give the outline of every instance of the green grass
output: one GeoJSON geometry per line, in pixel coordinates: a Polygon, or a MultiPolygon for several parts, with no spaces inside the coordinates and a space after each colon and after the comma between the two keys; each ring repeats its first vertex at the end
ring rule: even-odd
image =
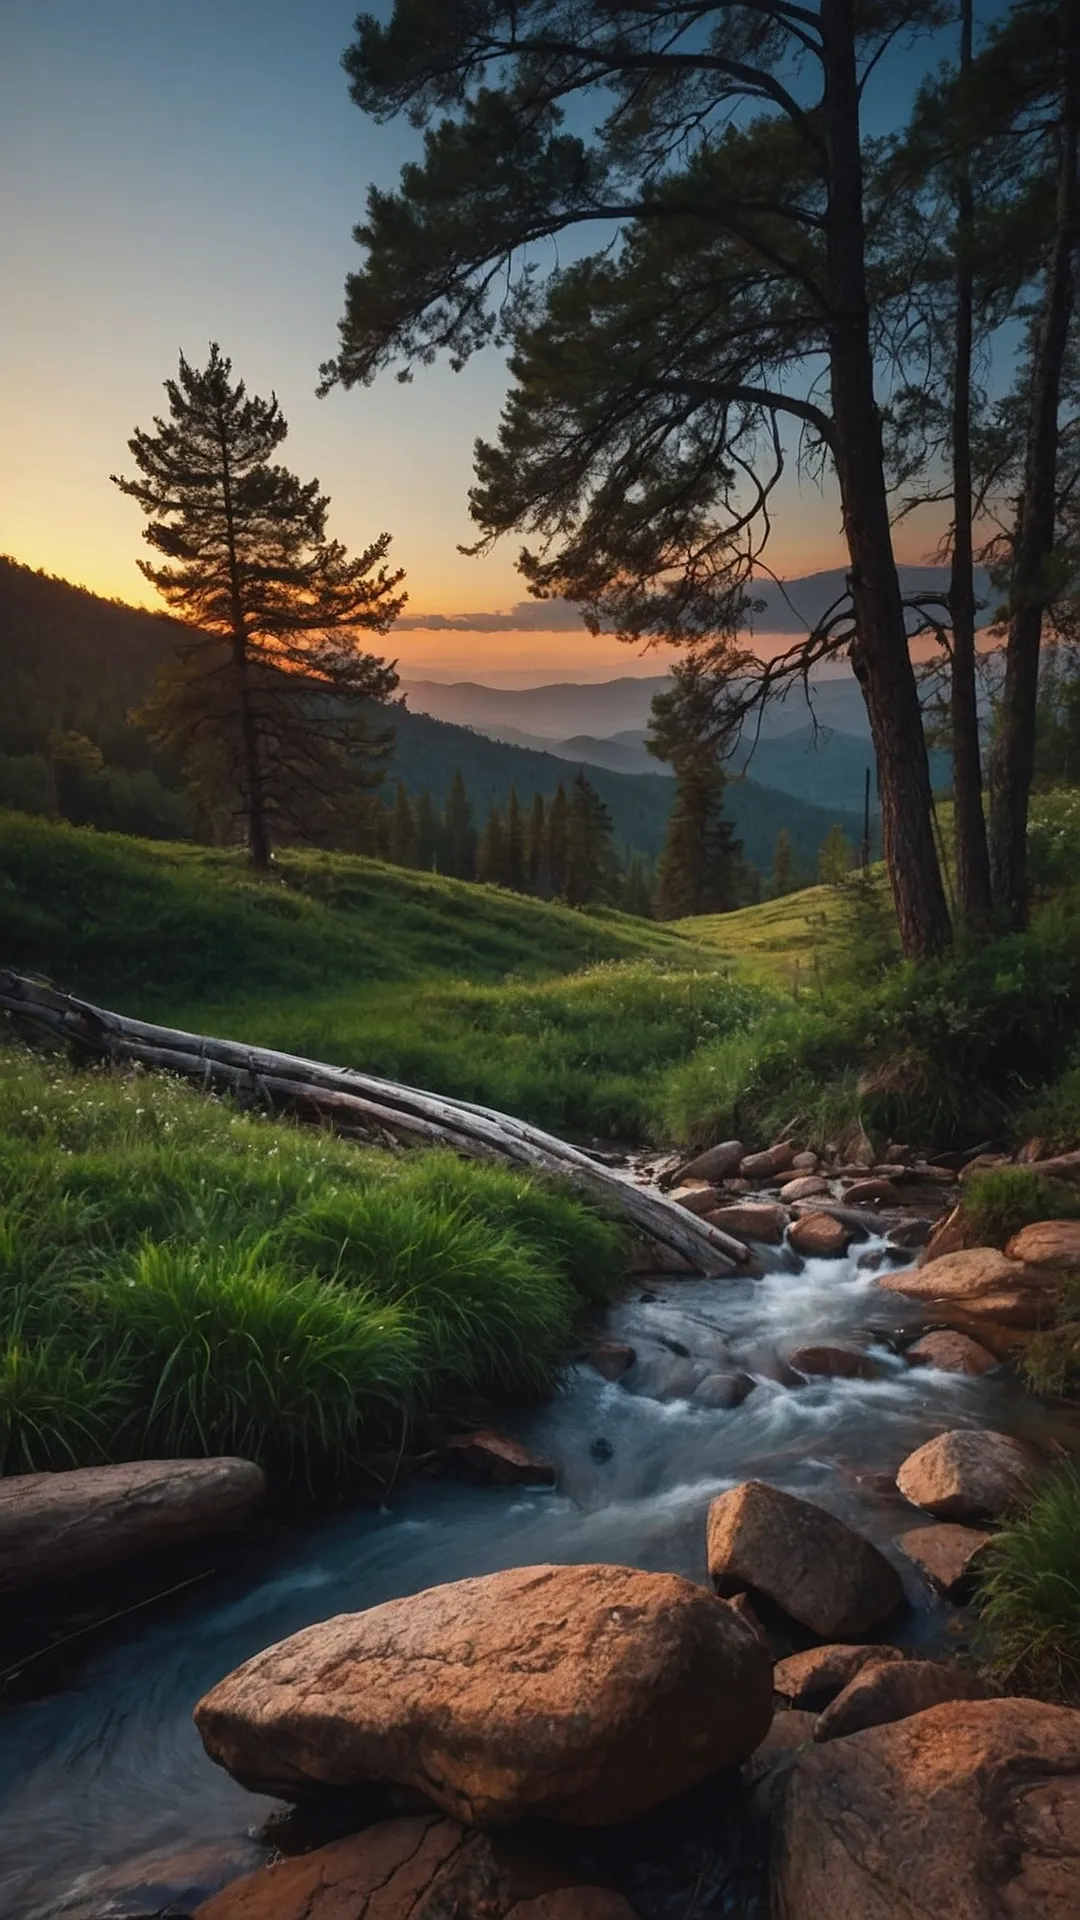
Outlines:
{"type": "Polygon", "coordinates": [[[985,1570],[980,1580],[979,1603],[991,1670],[1007,1687],[1027,1689],[1075,1705],[1080,1699],[1080,1478],[1073,1468],[1057,1472],[1043,1484],[1027,1511],[999,1532],[986,1551],[985,1570]]]}
{"type": "Polygon", "coordinates": [[[1041,1220],[1080,1218],[1080,1192],[1066,1182],[1051,1179],[1022,1166],[986,1170],[970,1177],[964,1188],[963,1210],[973,1236],[972,1244],[1004,1247],[1007,1241],[1024,1226],[1041,1220]]]}
{"type": "Polygon", "coordinates": [[[242,1115],[221,1102],[154,1075],[73,1070],[61,1061],[0,1048],[0,1472],[32,1471],[143,1456],[239,1452],[260,1460],[281,1483],[337,1481],[355,1472],[372,1446],[401,1440],[410,1423],[475,1396],[521,1398],[552,1389],[584,1305],[611,1296],[625,1268],[622,1230],[563,1186],[437,1153],[391,1155],[352,1147],[319,1132],[242,1115]]]}

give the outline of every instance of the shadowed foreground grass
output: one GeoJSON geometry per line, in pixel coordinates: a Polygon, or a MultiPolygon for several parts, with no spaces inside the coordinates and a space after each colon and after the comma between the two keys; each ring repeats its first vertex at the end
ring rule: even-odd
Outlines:
{"type": "Polygon", "coordinates": [[[1028,1509],[997,1534],[987,1550],[979,1594],[982,1626],[993,1671],[1006,1687],[1027,1689],[1075,1705],[1080,1701],[1080,1479],[1074,1467],[1058,1471],[1044,1482],[1028,1509]]]}
{"type": "Polygon", "coordinates": [[[366,1447],[401,1440],[411,1421],[473,1395],[526,1397],[551,1390],[582,1307],[611,1295],[624,1269],[625,1246],[620,1229],[563,1187],[440,1154],[364,1152],[320,1133],[239,1114],[222,1103],[155,1075],[73,1071],[60,1060],[0,1049],[0,1472],[14,1473],[140,1457],[240,1453],[259,1460],[281,1482],[341,1482],[361,1465],[366,1447]]]}

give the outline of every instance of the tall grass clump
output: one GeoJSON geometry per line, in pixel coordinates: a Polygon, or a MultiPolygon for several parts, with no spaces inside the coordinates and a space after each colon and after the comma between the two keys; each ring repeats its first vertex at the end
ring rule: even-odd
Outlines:
{"type": "Polygon", "coordinates": [[[282,1483],[318,1484],[353,1473],[368,1447],[402,1440],[414,1418],[443,1413],[473,1398],[533,1395],[554,1385],[584,1305],[610,1294],[624,1266],[625,1246],[620,1228],[560,1185],[438,1154],[362,1151],[325,1133],[238,1113],[228,1104],[152,1074],[73,1070],[62,1061],[0,1047],[0,1472],[29,1471],[128,1458],[234,1452],[256,1458],[282,1483]]]}
{"type": "Polygon", "coordinates": [[[1024,1166],[1007,1166],[972,1174],[964,1186],[963,1214],[974,1236],[972,1244],[1002,1246],[1026,1225],[1045,1220],[1080,1218],[1080,1191],[1065,1182],[1050,1178],[1024,1166]]]}
{"type": "Polygon", "coordinates": [[[978,1602],[991,1671],[1002,1683],[1074,1704],[1080,1701],[1080,1476],[1073,1467],[1056,1472],[1043,1483],[1026,1512],[1000,1531],[986,1549],[979,1586],[978,1602]]]}

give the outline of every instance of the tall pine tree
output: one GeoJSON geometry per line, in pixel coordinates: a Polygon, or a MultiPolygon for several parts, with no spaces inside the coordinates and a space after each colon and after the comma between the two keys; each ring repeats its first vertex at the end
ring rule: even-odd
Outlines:
{"type": "Polygon", "coordinates": [[[778,834],[775,846],[772,881],[772,892],[774,897],[785,895],[794,890],[796,884],[794,868],[794,855],[790,834],[786,828],[782,828],[778,834]]]}
{"type": "Polygon", "coordinates": [[[526,858],[526,874],[529,891],[534,894],[543,896],[550,890],[547,866],[547,835],[544,796],[538,791],[534,796],[529,822],[526,858]]]}
{"type": "Polygon", "coordinates": [[[111,477],[148,517],[143,537],[165,563],[139,562],[141,570],[191,634],[161,673],[142,717],[157,744],[182,755],[206,799],[242,818],[253,864],[268,866],[275,831],[308,832],[315,817],[344,811],[368,763],[385,753],[391,735],[373,735],[364,720],[364,705],[386,699],[398,682],[395,669],[363,648],[361,635],[387,631],[404,603],[401,570],[391,573],[383,566],[391,536],[383,533],[355,560],[325,533],[329,499],[273,460],[288,430],[276,400],[249,396],[215,343],[201,371],[181,356],[178,379],[165,381],[169,418],[155,418],[152,432],[137,430],[128,444],[141,478],[111,477]]]}
{"type": "Polygon", "coordinates": [[[612,903],[617,895],[619,876],[610,811],[581,769],[573,782],[567,820],[565,896],[569,904],[612,903]]]}
{"type": "Polygon", "coordinates": [[[399,781],[396,787],[395,801],[390,824],[390,857],[394,863],[403,866],[415,865],[417,840],[416,821],[410,796],[404,784],[399,781]]]}
{"type": "Polygon", "coordinates": [[[470,881],[476,877],[477,838],[472,811],[460,769],[455,769],[445,803],[444,814],[444,826],[447,872],[454,877],[470,881]]]}
{"type": "Polygon", "coordinates": [[[513,783],[510,789],[506,820],[506,885],[517,892],[524,892],[526,887],[526,851],[523,825],[519,800],[513,783]]]}
{"type": "Polygon", "coordinates": [[[724,773],[704,751],[682,758],[676,765],[676,791],[665,844],[658,866],[657,916],[662,920],[729,911],[740,903],[741,847],[723,810],[724,773]]]}
{"type": "Polygon", "coordinates": [[[477,879],[488,884],[507,885],[507,837],[505,821],[497,804],[492,800],[487,819],[478,844],[476,865],[477,879]]]}
{"type": "Polygon", "coordinates": [[[564,787],[560,781],[548,812],[547,831],[547,867],[551,894],[557,898],[565,898],[567,894],[568,866],[568,835],[569,807],[564,787]]]}

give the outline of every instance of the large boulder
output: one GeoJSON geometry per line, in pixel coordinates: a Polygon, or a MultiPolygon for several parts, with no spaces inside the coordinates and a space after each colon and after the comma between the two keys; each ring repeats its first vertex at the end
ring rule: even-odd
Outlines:
{"type": "Polygon", "coordinates": [[[919,1569],[932,1589],[948,1599],[962,1599],[973,1582],[979,1557],[993,1537],[988,1531],[948,1522],[911,1529],[899,1536],[896,1544],[919,1569]]]}
{"type": "Polygon", "coordinates": [[[794,1654],[777,1662],[773,1675],[774,1692],[789,1708],[818,1713],[824,1710],[865,1667],[903,1660],[906,1656],[901,1650],[890,1646],[840,1644],[820,1646],[794,1654]]]}
{"type": "Polygon", "coordinates": [[[714,1184],[698,1182],[681,1186],[671,1191],[668,1197],[684,1209],[698,1216],[704,1216],[722,1204],[724,1196],[722,1190],[714,1184]]]}
{"type": "Polygon", "coordinates": [[[1045,1461],[1033,1446],[1006,1434],[987,1429],[957,1429],[936,1436],[906,1458],[896,1476],[897,1489],[914,1505],[944,1520],[997,1520],[1030,1496],[1045,1461]]]}
{"type": "Polygon", "coordinates": [[[249,1519],[265,1499],[265,1479],[258,1465],[242,1459],[224,1457],[201,1460],[145,1461],[59,1472],[14,1476],[0,1480],[0,1595],[24,1591],[78,1578],[137,1559],[233,1533],[249,1519]]]}
{"type": "Polygon", "coordinates": [[[876,1547],[828,1511],[760,1481],[748,1481],[713,1500],[709,1510],[707,1536],[709,1573],[722,1597],[742,1591],[764,1596],[823,1639],[835,1640],[863,1633],[898,1609],[904,1595],[898,1574],[876,1547]]]}
{"type": "Polygon", "coordinates": [[[680,1166],[675,1177],[679,1183],[699,1181],[715,1184],[737,1173],[745,1155],[744,1143],[732,1140],[718,1143],[680,1166]]]}
{"type": "Polygon", "coordinates": [[[792,1224],[789,1234],[789,1243],[796,1252],[807,1258],[842,1258],[848,1251],[853,1235],[849,1226],[825,1211],[815,1211],[803,1215],[792,1224]]]}
{"type": "Polygon", "coordinates": [[[773,1914],[776,1920],[981,1920],[1073,1920],[1080,1911],[1080,1713],[1026,1699],[952,1703],[801,1752],[788,1777],[773,1846],[773,1914]]]}
{"type": "Polygon", "coordinates": [[[1021,1229],[1007,1242],[1006,1255],[1013,1259],[1033,1266],[1073,1272],[1080,1268],[1080,1220],[1052,1220],[1030,1224],[1021,1229]]]}
{"type": "Polygon", "coordinates": [[[803,1174],[787,1181],[780,1189],[779,1199],[787,1203],[806,1200],[828,1194],[830,1190],[829,1179],[817,1174],[803,1174]]]}
{"type": "Polygon", "coordinates": [[[977,1327],[983,1322],[1021,1328],[1034,1328],[1052,1312],[1056,1297],[1055,1282],[1044,1273],[993,1248],[973,1248],[936,1257],[924,1266],[882,1276],[878,1284],[884,1289],[900,1292],[931,1307],[943,1317],[960,1315],[960,1324],[977,1327]]]}
{"type": "Polygon", "coordinates": [[[995,1368],[999,1363],[996,1356],[967,1335],[953,1329],[939,1328],[924,1334],[906,1351],[905,1358],[912,1366],[925,1366],[941,1371],[977,1377],[995,1368]]]}
{"type": "Polygon", "coordinates": [[[881,1378],[883,1371],[881,1364],[864,1351],[833,1345],[807,1345],[793,1350],[788,1357],[789,1364],[797,1372],[808,1378],[840,1378],[872,1381],[881,1378]]]}
{"type": "Polygon", "coordinates": [[[790,1216],[782,1206],[767,1202],[742,1201],[718,1207],[706,1213],[707,1223],[741,1239],[753,1240],[767,1244],[780,1244],[790,1216]]]}
{"type": "Polygon", "coordinates": [[[417,1790],[453,1816],[484,1827],[539,1815],[586,1826],[632,1819],[723,1767],[739,1764],[757,1745],[769,1725],[772,1695],[770,1659],[753,1632],[734,1611],[685,1578],[612,1566],[529,1567],[456,1582],[308,1628],[258,1655],[219,1683],[196,1707],[196,1722],[209,1755],[254,1790],[301,1798],[319,1787],[346,1788],[377,1781],[417,1790]]]}
{"type": "Polygon", "coordinates": [[[949,1701],[985,1698],[987,1690],[975,1672],[957,1662],[913,1659],[887,1663],[868,1662],[818,1717],[814,1733],[815,1741],[823,1742],[908,1717],[949,1701]]]}

